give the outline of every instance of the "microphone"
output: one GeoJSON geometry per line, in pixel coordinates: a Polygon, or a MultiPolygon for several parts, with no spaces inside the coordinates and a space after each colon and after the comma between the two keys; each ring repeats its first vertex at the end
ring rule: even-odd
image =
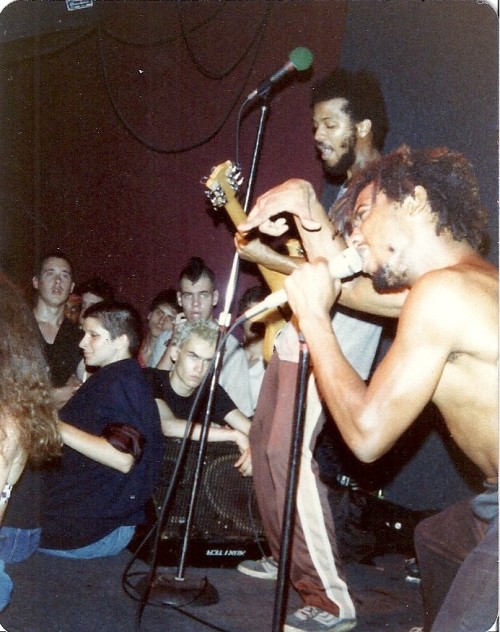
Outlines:
{"type": "Polygon", "coordinates": [[[313,60],[313,56],[310,50],[304,47],[298,47],[289,52],[289,60],[277,71],[262,83],[259,87],[249,94],[246,100],[249,101],[258,96],[264,96],[274,83],[278,82],[281,78],[290,73],[297,71],[303,71],[308,69],[311,65],[313,60]]]}
{"type": "MultiPolygon", "coordinates": [[[[362,270],[363,263],[361,258],[357,251],[354,247],[349,247],[333,259],[329,264],[329,272],[333,278],[342,279],[356,274],[362,270]]],[[[250,320],[263,312],[277,307],[287,302],[286,290],[282,289],[269,295],[261,302],[245,311],[243,315],[245,321],[250,320]]]]}

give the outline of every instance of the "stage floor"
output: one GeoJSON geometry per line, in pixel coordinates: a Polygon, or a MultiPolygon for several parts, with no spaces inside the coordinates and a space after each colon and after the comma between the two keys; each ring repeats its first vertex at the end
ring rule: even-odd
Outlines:
{"type": "MultiPolygon", "coordinates": [[[[125,593],[122,587],[122,577],[132,555],[127,551],[114,558],[80,561],[53,558],[39,554],[25,562],[9,566],[8,570],[14,582],[14,589],[11,604],[0,616],[0,624],[9,632],[140,632],[201,632],[207,630],[234,632],[271,632],[272,626],[276,582],[256,579],[241,574],[234,568],[186,568],[183,576],[190,581],[206,580],[218,594],[218,602],[211,605],[196,604],[178,609],[171,606],[156,606],[149,603],[145,608],[138,628],[139,603],[125,593]]],[[[352,593],[358,605],[358,632],[407,632],[414,626],[422,625],[422,610],[419,586],[405,581],[404,557],[400,555],[388,555],[375,558],[374,565],[350,564],[345,568],[352,593]]],[[[147,572],[148,566],[139,559],[131,568],[133,582],[147,572]]],[[[287,602],[287,611],[292,611],[302,605],[296,593],[290,589],[287,602]]]]}

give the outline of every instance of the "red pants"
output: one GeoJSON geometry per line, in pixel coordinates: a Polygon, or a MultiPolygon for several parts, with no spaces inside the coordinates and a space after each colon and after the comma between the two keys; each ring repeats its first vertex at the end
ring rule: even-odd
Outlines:
{"type": "MultiPolygon", "coordinates": [[[[349,594],[337,549],[333,519],[327,497],[327,489],[319,478],[318,468],[312,456],[312,451],[324,421],[320,402],[316,401],[307,405],[296,505],[297,509],[290,562],[290,580],[306,605],[316,606],[342,618],[355,618],[355,607],[349,594]]],[[[296,388],[298,364],[280,360],[275,352],[266,371],[250,433],[254,484],[260,513],[272,555],[277,561],[279,557],[291,438],[295,412],[296,388]]],[[[308,391],[315,390],[310,380],[308,391]]]]}

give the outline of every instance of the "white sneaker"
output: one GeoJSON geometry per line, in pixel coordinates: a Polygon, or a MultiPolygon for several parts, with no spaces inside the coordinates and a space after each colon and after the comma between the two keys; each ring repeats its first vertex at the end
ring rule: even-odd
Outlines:
{"type": "Polygon", "coordinates": [[[313,606],[305,606],[287,617],[284,628],[284,632],[347,632],[355,627],[357,623],[356,619],[345,619],[337,617],[330,613],[313,606]]]}
{"type": "Polygon", "coordinates": [[[250,576],[262,579],[275,580],[277,579],[278,570],[278,566],[275,560],[271,557],[264,557],[259,560],[246,560],[242,562],[237,566],[237,570],[242,573],[250,576]]]}

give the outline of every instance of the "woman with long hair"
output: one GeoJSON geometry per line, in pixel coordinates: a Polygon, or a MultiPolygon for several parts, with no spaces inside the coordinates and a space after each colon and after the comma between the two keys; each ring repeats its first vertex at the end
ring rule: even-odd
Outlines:
{"type": "MultiPolygon", "coordinates": [[[[51,400],[49,372],[43,353],[40,334],[33,314],[20,291],[0,272],[0,523],[3,519],[13,487],[21,475],[27,462],[37,465],[61,453],[62,443],[57,424],[57,415],[51,400]]],[[[0,555],[0,610],[4,609],[9,601],[13,584],[4,569],[4,557],[0,555]]]]}

